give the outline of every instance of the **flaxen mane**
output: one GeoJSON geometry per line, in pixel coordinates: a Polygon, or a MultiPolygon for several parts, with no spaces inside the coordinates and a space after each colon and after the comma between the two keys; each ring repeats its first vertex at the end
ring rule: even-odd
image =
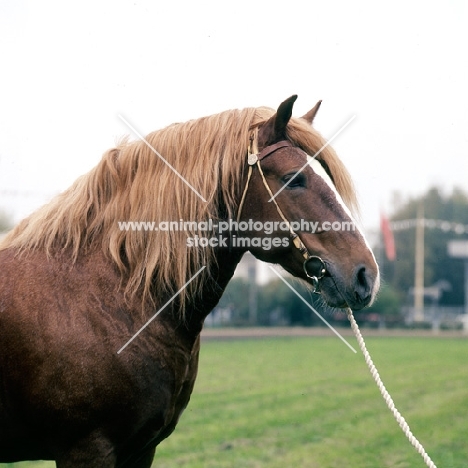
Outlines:
{"type": "MultiPolygon", "coordinates": [[[[119,229],[118,221],[202,221],[219,218],[221,209],[231,220],[236,218],[237,206],[243,186],[243,177],[247,150],[251,133],[274,114],[274,110],[266,108],[249,108],[242,110],[233,110],[180,124],[175,124],[147,135],[147,141],[206,201],[202,200],[172,169],[142,141],[126,142],[106,152],[97,166],[77,180],[71,187],[21,222],[0,244],[0,249],[15,248],[25,255],[31,249],[43,250],[49,257],[69,251],[71,263],[75,262],[80,254],[98,246],[121,270],[125,292],[130,296],[140,293],[143,298],[150,298],[152,283],[171,292],[177,291],[204,265],[209,265],[214,258],[213,249],[187,247],[187,237],[197,233],[182,231],[128,231],[119,229]]],[[[318,156],[328,166],[337,189],[348,206],[355,207],[356,203],[353,187],[347,171],[332,149],[328,147],[318,156]]],[[[288,125],[288,139],[311,155],[324,145],[324,139],[302,119],[292,119],[288,125]]],[[[180,298],[182,303],[198,290],[203,275],[199,275],[180,298]]]]}

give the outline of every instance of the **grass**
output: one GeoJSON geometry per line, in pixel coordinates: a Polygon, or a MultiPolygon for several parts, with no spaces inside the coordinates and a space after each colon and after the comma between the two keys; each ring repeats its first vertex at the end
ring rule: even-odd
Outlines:
{"type": "MultiPolygon", "coordinates": [[[[248,468],[319,467],[400,468],[425,466],[421,457],[408,442],[385,405],[366,367],[361,354],[355,354],[334,337],[321,338],[286,338],[208,342],[203,343],[199,376],[191,402],[173,435],[159,446],[153,467],[160,468],[248,468]]],[[[439,468],[459,468],[468,466],[468,445],[465,438],[468,433],[468,340],[460,339],[414,338],[368,338],[367,346],[386,386],[416,436],[439,468]]],[[[49,462],[11,464],[15,468],[49,468],[55,465],[49,462]]]]}

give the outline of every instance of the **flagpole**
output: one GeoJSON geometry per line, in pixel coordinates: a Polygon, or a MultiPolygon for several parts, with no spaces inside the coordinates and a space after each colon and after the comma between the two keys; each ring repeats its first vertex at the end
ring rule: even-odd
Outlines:
{"type": "Polygon", "coordinates": [[[414,322],[420,322],[424,321],[424,207],[422,201],[421,201],[418,207],[415,240],[415,268],[414,291],[414,322]]]}

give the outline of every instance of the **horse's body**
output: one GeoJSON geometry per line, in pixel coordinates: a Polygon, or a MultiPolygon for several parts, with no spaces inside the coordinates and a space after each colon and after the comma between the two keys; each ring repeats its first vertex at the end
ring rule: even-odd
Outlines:
{"type": "MultiPolygon", "coordinates": [[[[323,140],[289,120],[294,98],[281,105],[276,115],[263,109],[255,121],[253,112],[242,126],[247,128],[219,142],[222,150],[214,164],[198,161],[204,167],[196,173],[196,162],[186,154],[172,156],[170,163],[207,198],[206,205],[151,152],[145,155],[142,144],[127,145],[108,153],[101,164],[63,195],[19,225],[0,246],[0,463],[31,459],[54,459],[59,468],[143,468],[151,466],[156,446],[172,432],[191,395],[197,371],[199,339],[204,320],[220,298],[246,248],[228,246],[204,251],[186,247],[186,233],[118,232],[116,221],[194,218],[232,219],[238,213],[243,220],[273,221],[306,219],[347,220],[349,213],[325,175],[309,167],[277,197],[278,207],[268,201],[267,185],[275,193],[305,162],[303,149],[311,154],[321,148],[323,140]],[[260,150],[271,147],[271,153],[262,155],[263,174],[253,168],[246,188],[247,148],[253,141],[260,150]],[[125,348],[121,349],[162,306],[164,310],[125,348]],[[190,285],[186,284],[202,266],[206,267],[190,285]],[[236,156],[225,148],[238,145],[236,156]],[[167,193],[167,200],[153,201],[167,193]],[[304,195],[314,196],[312,205],[304,195]],[[288,145],[275,146],[284,139],[288,145]],[[234,163],[223,159],[238,157],[234,163]]],[[[308,256],[291,245],[269,249],[249,248],[258,258],[280,264],[293,274],[321,287],[325,301],[334,306],[362,307],[372,300],[378,286],[378,271],[372,254],[359,232],[300,233],[304,247],[323,263],[323,274],[305,273],[302,262],[308,256]]],[[[322,162],[342,196],[353,202],[348,177],[335,155],[322,153],[322,162]]],[[[164,149],[164,138],[174,145],[166,133],[150,141],[164,149]]],[[[305,116],[310,124],[317,109],[305,116]]]]}
{"type": "MultiPolygon", "coordinates": [[[[7,293],[2,296],[2,335],[0,409],[0,462],[28,459],[56,459],[60,467],[150,466],[156,445],[172,432],[182,411],[188,403],[196,376],[200,333],[204,317],[219,299],[216,295],[207,299],[206,309],[201,303],[196,318],[195,311],[189,326],[183,326],[174,311],[167,310],[121,354],[116,353],[143,323],[131,317],[141,317],[140,304],[124,308],[124,297],[119,291],[120,276],[100,253],[81,257],[72,270],[64,261],[49,261],[43,253],[34,253],[19,263],[11,251],[1,253],[0,282],[7,293]],[[19,284],[27,285],[24,292],[18,291],[19,284]],[[57,284],[63,284],[57,298],[57,284]]],[[[155,311],[147,310],[148,316],[155,311]]]]}

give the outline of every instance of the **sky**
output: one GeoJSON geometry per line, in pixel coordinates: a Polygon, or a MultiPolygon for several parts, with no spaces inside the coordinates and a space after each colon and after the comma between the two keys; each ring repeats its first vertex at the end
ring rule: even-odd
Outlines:
{"type": "Polygon", "coordinates": [[[170,124],[230,109],[264,105],[275,108],[291,94],[298,94],[294,115],[301,116],[320,99],[324,101],[314,125],[329,140],[353,176],[360,202],[364,230],[377,229],[381,209],[391,214],[395,192],[405,197],[421,195],[434,184],[448,193],[456,186],[468,191],[468,4],[464,1],[293,1],[138,1],[83,1],[79,2],[0,0],[0,209],[20,220],[97,164],[102,154],[124,135],[135,136],[119,115],[143,135],[170,124]],[[352,122],[334,138],[335,134],[352,118],[352,122]]]}

